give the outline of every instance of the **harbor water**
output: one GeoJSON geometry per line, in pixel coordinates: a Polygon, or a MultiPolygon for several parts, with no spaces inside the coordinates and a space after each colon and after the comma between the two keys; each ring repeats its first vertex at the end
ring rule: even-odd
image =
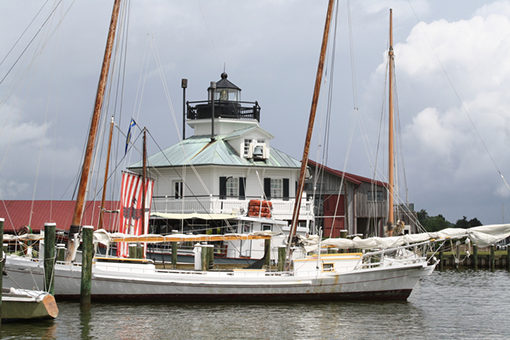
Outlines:
{"type": "Polygon", "coordinates": [[[406,339],[510,339],[510,294],[506,291],[510,285],[510,273],[503,270],[492,271],[484,270],[437,271],[420,282],[407,302],[347,302],[274,304],[94,304],[88,309],[81,309],[79,303],[59,302],[60,315],[53,321],[22,323],[2,323],[0,334],[2,339],[367,339],[371,338],[406,339]]]}

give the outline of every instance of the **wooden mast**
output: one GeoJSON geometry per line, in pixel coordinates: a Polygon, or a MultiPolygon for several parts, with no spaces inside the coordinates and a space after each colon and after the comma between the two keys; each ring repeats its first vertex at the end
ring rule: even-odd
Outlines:
{"type": "Polygon", "coordinates": [[[109,139],[107,156],[105,172],[104,179],[102,197],[100,209],[100,217],[98,225],[98,229],[101,229],[103,224],[103,219],[105,203],[106,193],[107,182],[109,170],[109,165],[111,149],[112,135],[113,135],[114,119],[112,115],[109,134],[109,139]]]}
{"type": "Polygon", "coordinates": [[[146,160],[147,156],[146,145],[146,129],[144,126],[143,135],[143,161],[142,182],[142,215],[141,232],[145,234],[146,233],[145,226],[145,216],[146,194],[146,183],[147,179],[146,172],[146,160]]]}
{"type": "Polygon", "coordinates": [[[290,247],[293,242],[293,239],[296,232],[300,209],[302,196],[306,174],[309,154],[309,150],[313,129],[317,105],[321,86],[324,62],[326,55],[327,46],[332,10],[333,10],[334,0],[330,0],[328,6],[326,19],[320,55],[317,72],[310,114],[309,118],[308,127],[301,164],[300,176],[296,192],[295,201],[290,231],[287,244],[287,254],[288,254],[285,266],[285,270],[289,270],[291,254],[290,253],[290,247]]]}
{"type": "Polygon", "coordinates": [[[394,56],[393,45],[392,22],[392,9],[390,9],[390,43],[388,55],[389,61],[389,142],[388,140],[389,153],[388,158],[389,164],[388,181],[389,179],[388,190],[388,223],[387,221],[388,229],[388,236],[392,236],[393,232],[394,218],[394,211],[393,207],[394,195],[394,149],[393,124],[394,120],[393,115],[393,80],[394,56]]]}
{"type": "Polygon", "coordinates": [[[80,233],[81,226],[81,222],[83,214],[91,162],[98,128],[104,95],[113,46],[121,0],[115,0],[113,8],[105,52],[98,86],[93,114],[82,168],[78,193],[71,227],[69,231],[68,246],[65,260],[69,262],[73,260],[75,249],[74,236],[80,233]]]}

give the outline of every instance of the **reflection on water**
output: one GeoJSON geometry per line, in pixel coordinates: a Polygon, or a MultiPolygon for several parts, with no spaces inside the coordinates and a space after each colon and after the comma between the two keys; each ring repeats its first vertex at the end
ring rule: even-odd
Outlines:
{"type": "Polygon", "coordinates": [[[81,308],[78,303],[59,302],[60,311],[58,320],[26,324],[3,324],[1,330],[2,339],[217,339],[358,339],[386,337],[392,339],[493,339],[510,338],[510,326],[506,324],[510,310],[510,297],[504,289],[510,285],[510,274],[505,271],[453,271],[436,272],[420,283],[407,302],[373,302],[349,303],[341,302],[321,303],[265,304],[94,304],[89,308],[81,308]]]}

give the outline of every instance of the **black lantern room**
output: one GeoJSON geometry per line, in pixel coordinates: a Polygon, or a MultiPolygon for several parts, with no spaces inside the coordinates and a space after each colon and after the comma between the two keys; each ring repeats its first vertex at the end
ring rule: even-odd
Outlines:
{"type": "Polygon", "coordinates": [[[241,102],[241,89],[227,79],[227,73],[223,72],[221,78],[218,82],[211,82],[211,86],[207,89],[208,93],[208,101],[187,102],[187,120],[207,119],[211,119],[214,111],[214,118],[237,119],[254,119],[260,122],[260,108],[257,102],[241,102]]]}

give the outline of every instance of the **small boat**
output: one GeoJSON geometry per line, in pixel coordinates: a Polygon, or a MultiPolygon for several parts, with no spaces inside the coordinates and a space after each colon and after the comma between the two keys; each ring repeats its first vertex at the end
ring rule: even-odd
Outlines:
{"type": "Polygon", "coordinates": [[[55,319],[58,315],[59,311],[54,297],[47,292],[27,289],[17,289],[12,287],[10,288],[2,288],[2,300],[1,317],[2,321],[13,321],[34,320],[55,319]]]}

